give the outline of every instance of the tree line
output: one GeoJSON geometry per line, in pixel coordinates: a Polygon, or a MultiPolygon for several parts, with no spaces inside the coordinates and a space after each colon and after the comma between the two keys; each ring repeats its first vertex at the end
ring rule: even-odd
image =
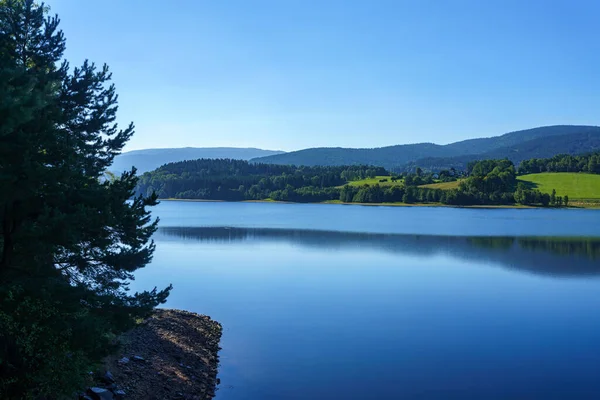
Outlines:
{"type": "Polygon", "coordinates": [[[456,189],[444,190],[422,186],[436,181],[447,182],[455,181],[459,175],[454,171],[442,171],[438,173],[425,173],[417,168],[415,173],[392,175],[389,179],[395,183],[389,186],[387,177],[376,184],[350,185],[348,178],[359,179],[390,175],[385,169],[371,166],[334,166],[300,167],[286,165],[258,164],[240,160],[218,159],[201,159],[167,164],[154,171],[143,174],[136,189],[138,194],[147,196],[156,192],[160,198],[172,198],[241,201],[270,199],[278,201],[307,202],[339,201],[347,203],[438,203],[450,205],[505,205],[518,204],[545,206],[559,206],[568,205],[568,198],[542,193],[516,182],[517,173],[514,164],[508,160],[486,160],[471,162],[468,166],[468,177],[461,180],[456,189]]]}
{"type": "MultiPolygon", "coordinates": [[[[514,193],[516,184],[516,171],[512,162],[508,160],[486,160],[470,163],[469,168],[469,177],[462,180],[456,189],[444,190],[413,185],[415,181],[420,183],[428,179],[421,179],[422,173],[418,171],[414,174],[404,175],[405,186],[382,187],[378,185],[359,187],[345,186],[340,192],[340,200],[344,202],[376,203],[383,202],[400,202],[409,204],[416,203],[439,203],[449,205],[506,205],[515,203],[514,193]]],[[[452,180],[449,176],[447,181],[452,180]]]]}
{"type": "Polygon", "coordinates": [[[529,174],[547,172],[584,172],[596,174],[600,174],[600,152],[574,156],[566,154],[559,155],[549,158],[541,159],[535,158],[521,162],[518,169],[518,174],[529,174]]]}
{"type": "Polygon", "coordinates": [[[384,168],[368,166],[326,166],[300,167],[285,165],[259,164],[241,160],[219,159],[200,159],[167,164],[154,171],[143,174],[137,186],[137,194],[142,195],[158,194],[159,198],[176,198],[237,201],[273,199],[283,201],[312,202],[339,199],[339,191],[335,188],[353,180],[363,179],[388,174],[384,168]]]}

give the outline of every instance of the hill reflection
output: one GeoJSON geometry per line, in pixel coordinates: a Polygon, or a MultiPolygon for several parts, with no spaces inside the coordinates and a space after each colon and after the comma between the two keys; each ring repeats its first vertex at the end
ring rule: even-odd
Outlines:
{"type": "Polygon", "coordinates": [[[333,250],[354,249],[368,249],[415,256],[428,257],[442,254],[465,260],[498,264],[506,268],[542,275],[555,276],[577,276],[600,275],[600,238],[512,237],[478,237],[355,233],[348,232],[280,229],[208,227],[199,228],[166,227],[159,229],[155,236],[156,241],[194,241],[210,243],[251,242],[281,242],[293,245],[333,250]]]}

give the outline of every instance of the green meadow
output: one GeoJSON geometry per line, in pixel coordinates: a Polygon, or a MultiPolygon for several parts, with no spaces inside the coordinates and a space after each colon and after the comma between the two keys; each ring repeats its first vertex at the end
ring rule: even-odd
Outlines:
{"type": "Polygon", "coordinates": [[[391,181],[392,176],[377,176],[374,178],[368,178],[360,180],[348,182],[348,185],[353,186],[375,185],[377,184],[381,186],[388,186],[401,185],[403,180],[399,179],[396,183],[391,181]],[[387,178],[387,182],[381,182],[379,181],[387,178]]]}
{"type": "Polygon", "coordinates": [[[537,189],[545,193],[551,193],[554,188],[558,196],[563,196],[567,195],[571,200],[600,200],[600,175],[583,173],[539,173],[535,174],[525,175],[518,177],[518,180],[524,182],[533,189],[537,189]]]}
{"type": "MultiPolygon", "coordinates": [[[[531,174],[518,177],[518,181],[526,183],[528,187],[539,190],[544,193],[551,193],[554,188],[559,196],[563,196],[568,195],[571,200],[600,200],[600,175],[583,173],[539,173],[537,174],[531,174]]],[[[452,182],[446,182],[419,186],[424,188],[448,190],[458,188],[459,180],[452,182]]]]}
{"type": "Polygon", "coordinates": [[[433,189],[449,190],[453,189],[457,189],[459,186],[460,181],[453,181],[449,182],[443,182],[424,185],[418,187],[433,189]]]}

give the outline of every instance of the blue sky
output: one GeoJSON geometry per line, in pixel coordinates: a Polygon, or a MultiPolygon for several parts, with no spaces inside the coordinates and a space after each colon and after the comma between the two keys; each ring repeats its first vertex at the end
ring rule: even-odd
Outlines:
{"type": "Polygon", "coordinates": [[[389,0],[319,0],[172,0],[47,0],[52,13],[59,13],[67,40],[67,58],[75,65],[87,58],[99,64],[106,62],[111,68],[120,98],[119,122],[135,121],[137,133],[125,149],[195,146],[233,146],[291,150],[321,146],[370,147],[419,142],[447,143],[473,137],[492,136],[516,130],[551,124],[600,124],[600,1],[504,0],[389,0]]]}

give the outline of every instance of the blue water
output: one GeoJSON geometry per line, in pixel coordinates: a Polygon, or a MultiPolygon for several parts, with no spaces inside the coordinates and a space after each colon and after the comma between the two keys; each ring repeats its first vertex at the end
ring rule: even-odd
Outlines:
{"type": "Polygon", "coordinates": [[[209,315],[224,324],[217,400],[297,399],[600,399],[600,211],[369,207],[329,205],[164,202],[154,210],[162,221],[155,237],[157,248],[152,264],[137,273],[134,290],[173,283],[175,289],[166,305],[209,315]]]}

